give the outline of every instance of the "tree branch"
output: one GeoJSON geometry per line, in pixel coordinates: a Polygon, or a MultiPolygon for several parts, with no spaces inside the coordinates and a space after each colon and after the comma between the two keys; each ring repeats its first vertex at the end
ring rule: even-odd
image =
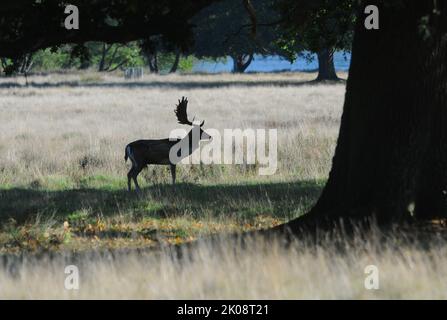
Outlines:
{"type": "MultiPolygon", "coordinates": [[[[63,11],[64,1],[52,1],[36,3],[32,1],[17,0],[21,5],[2,5],[0,9],[0,56],[13,58],[28,52],[33,52],[44,48],[57,46],[68,43],[82,44],[88,41],[94,41],[110,43],[125,43],[161,34],[179,34],[179,30],[186,33],[193,26],[187,21],[205,7],[218,0],[160,0],[155,3],[143,1],[128,1],[132,6],[121,1],[99,1],[94,5],[88,1],[72,0],[73,4],[78,5],[80,12],[80,30],[66,30],[62,24],[66,16],[63,11]],[[106,23],[106,17],[119,18],[120,24],[112,26],[106,23]]],[[[184,39],[180,35],[176,40],[180,42],[184,39]]]]}

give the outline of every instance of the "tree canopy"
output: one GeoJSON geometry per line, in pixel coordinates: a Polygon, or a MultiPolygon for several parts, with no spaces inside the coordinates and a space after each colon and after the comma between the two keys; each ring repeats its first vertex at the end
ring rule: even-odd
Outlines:
{"type": "MultiPolygon", "coordinates": [[[[126,45],[130,42],[138,40],[149,66],[156,71],[157,53],[173,54],[173,71],[178,64],[180,53],[192,53],[199,57],[217,58],[228,56],[233,58],[235,71],[244,71],[253,59],[254,54],[287,56],[292,61],[304,49],[320,53],[322,49],[326,49],[326,60],[331,59],[333,50],[349,48],[351,40],[355,0],[230,0],[226,1],[212,0],[163,0],[154,2],[141,0],[74,0],[69,3],[78,7],[80,14],[79,30],[66,30],[64,26],[66,1],[56,0],[19,0],[3,4],[0,8],[0,58],[15,58],[21,66],[27,61],[22,55],[50,47],[54,53],[59,46],[69,43],[75,45],[71,52],[87,62],[89,50],[84,44],[88,42],[97,42],[106,43],[106,51],[114,42],[126,45]]],[[[325,62],[333,66],[333,62],[323,60],[319,63],[325,62]]]]}
{"type": "Polygon", "coordinates": [[[335,70],[333,58],[334,51],[350,51],[353,37],[358,0],[316,0],[312,1],[306,0],[278,0],[278,7],[282,17],[278,43],[291,61],[295,60],[298,55],[309,60],[313,56],[308,53],[317,53],[319,65],[318,80],[333,80],[338,79],[335,70]]]}
{"type": "Polygon", "coordinates": [[[285,49],[293,56],[296,51],[295,46],[303,47],[312,52],[317,52],[322,49],[331,48],[338,50],[346,50],[351,48],[356,16],[358,5],[358,1],[354,0],[315,0],[311,1],[307,0],[279,0],[278,7],[281,13],[282,19],[282,30],[280,41],[285,49]]]}
{"type": "Polygon", "coordinates": [[[0,7],[0,57],[16,57],[28,52],[32,52],[45,48],[57,46],[68,43],[82,44],[89,41],[97,41],[109,43],[127,43],[131,41],[148,38],[153,35],[162,35],[179,46],[184,48],[191,43],[193,25],[188,21],[202,9],[217,0],[159,0],[155,1],[135,0],[73,0],[69,2],[79,8],[80,29],[68,30],[64,28],[64,21],[67,15],[63,12],[68,2],[59,0],[17,0],[12,2],[4,2],[0,7]]]}
{"type": "Polygon", "coordinates": [[[249,13],[241,0],[229,0],[212,4],[203,10],[191,20],[197,26],[194,30],[194,40],[193,52],[197,57],[214,58],[214,59],[229,56],[233,58],[235,71],[241,72],[245,70],[253,59],[254,54],[267,55],[283,55],[286,53],[276,44],[278,22],[280,18],[279,11],[275,8],[276,0],[255,0],[251,1],[256,17],[256,36],[253,37],[251,26],[252,22],[249,13]]]}

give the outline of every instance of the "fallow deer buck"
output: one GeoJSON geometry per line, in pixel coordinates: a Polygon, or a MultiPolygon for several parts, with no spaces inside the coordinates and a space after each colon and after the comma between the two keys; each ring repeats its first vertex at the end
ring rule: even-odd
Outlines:
{"type": "Polygon", "coordinates": [[[184,96],[182,98],[174,111],[178,120],[178,123],[192,126],[192,128],[184,138],[153,140],[139,140],[129,143],[125,149],[125,162],[129,158],[133,164],[127,175],[128,179],[128,189],[131,190],[131,179],[133,180],[137,191],[140,190],[137,180],[138,175],[148,164],[161,165],[169,165],[172,178],[172,183],[175,184],[176,176],[176,166],[178,162],[190,155],[198,148],[200,140],[211,140],[211,138],[202,128],[204,121],[199,124],[188,121],[187,110],[188,100],[184,96]],[[175,160],[170,160],[170,152],[171,148],[180,142],[188,147],[180,149],[176,154],[175,160]]]}

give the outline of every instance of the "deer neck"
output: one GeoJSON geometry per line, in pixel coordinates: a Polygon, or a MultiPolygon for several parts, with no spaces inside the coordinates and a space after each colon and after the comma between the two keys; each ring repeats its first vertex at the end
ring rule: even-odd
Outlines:
{"type": "Polygon", "coordinates": [[[200,130],[198,129],[192,129],[184,139],[187,139],[189,148],[188,149],[188,155],[190,155],[196,150],[199,148],[200,138],[200,130]]]}

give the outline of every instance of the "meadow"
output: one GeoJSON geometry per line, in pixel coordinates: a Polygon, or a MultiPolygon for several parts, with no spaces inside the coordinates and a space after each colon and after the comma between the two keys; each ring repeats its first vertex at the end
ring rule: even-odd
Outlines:
{"type": "Polygon", "coordinates": [[[337,137],[345,90],[344,83],[312,83],[315,74],[308,73],[187,75],[146,76],[141,80],[125,81],[120,74],[80,73],[33,75],[26,86],[24,78],[0,78],[0,298],[138,298],[160,299],[183,298],[289,299],[304,298],[446,298],[447,256],[445,241],[435,237],[423,246],[405,241],[405,236],[398,231],[385,243],[377,230],[368,235],[358,235],[350,242],[326,240],[317,246],[298,241],[286,248],[278,243],[266,243],[261,239],[255,240],[244,250],[228,239],[212,246],[205,241],[209,235],[224,235],[273,227],[304,214],[318,198],[329,172],[337,137]],[[172,187],[168,168],[151,166],[139,176],[142,193],[128,192],[126,174],[131,164],[124,162],[124,148],[127,143],[140,138],[165,138],[174,128],[181,128],[173,113],[174,105],[181,96],[189,97],[189,115],[206,120],[205,128],[278,129],[278,170],[274,176],[259,176],[255,165],[185,165],[177,168],[178,185],[172,187]],[[80,267],[80,289],[72,291],[64,289],[65,265],[73,263],[80,267]],[[377,264],[381,273],[380,290],[364,290],[364,267],[377,264]],[[190,259],[173,257],[170,247],[202,238],[190,259]]]}
{"type": "Polygon", "coordinates": [[[344,84],[312,85],[307,83],[314,74],[189,75],[147,76],[142,80],[126,81],[118,75],[103,75],[95,73],[78,73],[29,77],[29,87],[24,86],[24,78],[4,78],[0,80],[0,217],[1,221],[0,236],[1,252],[48,250],[78,250],[102,247],[148,246],[163,241],[174,243],[195,239],[203,235],[268,228],[303,214],[318,196],[329,170],[336,140],[344,93],[344,84]],[[179,97],[189,97],[188,113],[206,121],[205,129],[273,129],[278,129],[278,169],[274,176],[260,176],[255,165],[186,165],[177,167],[177,186],[172,188],[168,166],[151,166],[138,177],[143,190],[141,194],[126,192],[128,163],[124,163],[124,149],[127,143],[140,138],[166,138],[176,128],[189,129],[178,124],[173,111],[179,97]]]}

